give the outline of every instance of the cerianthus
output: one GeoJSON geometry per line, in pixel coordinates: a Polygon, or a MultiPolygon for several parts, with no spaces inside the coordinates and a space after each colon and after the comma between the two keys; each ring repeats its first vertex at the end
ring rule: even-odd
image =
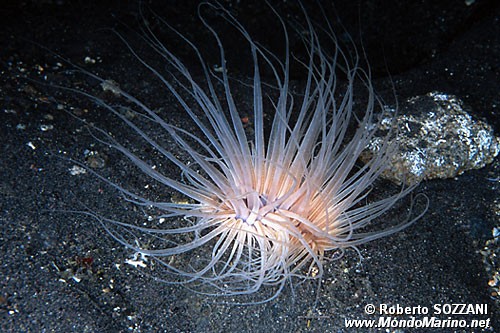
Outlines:
{"type": "MultiPolygon", "coordinates": [[[[306,24],[302,28],[302,42],[307,50],[307,59],[298,59],[291,55],[286,23],[276,13],[276,17],[283,29],[285,51],[281,60],[254,40],[243,26],[221,4],[209,2],[199,5],[204,9],[216,10],[245,41],[253,64],[253,76],[246,84],[231,77],[222,40],[217,32],[200,13],[200,20],[216,40],[220,63],[217,69],[209,66],[197,46],[168,24],[164,22],[190,49],[199,61],[203,76],[196,79],[182,61],[161,43],[146,25],[142,37],[168,68],[155,66],[146,60],[133,48],[128,47],[145,69],[154,75],[182,108],[192,124],[198,128],[198,134],[174,125],[131,94],[117,87],[118,94],[127,101],[127,112],[135,117],[126,116],[122,108],[90,95],[100,106],[115,115],[150,148],[179,171],[180,177],[176,179],[166,175],[145,159],[103,130],[94,129],[101,139],[124,155],[143,173],[169,191],[176,191],[187,199],[183,201],[153,199],[108,180],[131,204],[160,212],[153,221],[137,224],[99,216],[101,223],[113,237],[124,245],[152,259],[164,269],[166,281],[185,284],[203,293],[215,295],[248,295],[271,285],[275,291],[267,300],[277,296],[286,284],[297,280],[320,279],[324,273],[324,261],[337,256],[342,251],[401,230],[417,219],[409,217],[391,227],[381,230],[365,230],[369,223],[380,217],[411,191],[413,187],[404,187],[395,194],[373,200],[368,195],[375,181],[388,166],[389,158],[396,148],[387,139],[380,143],[378,153],[361,166],[356,160],[375,134],[376,124],[382,118],[375,115],[377,110],[383,111],[383,104],[374,91],[369,70],[361,68],[359,55],[343,52],[330,24],[323,25],[320,31],[303,9],[306,24]],[[144,123],[155,123],[187,157],[177,157],[144,128],[144,123]],[[307,75],[301,93],[292,93],[290,86],[291,63],[306,70],[307,75]],[[253,94],[251,110],[243,110],[233,96],[237,84],[249,86],[253,94]],[[360,88],[366,98],[362,110],[355,111],[354,98],[360,88]],[[263,66],[270,72],[274,82],[264,82],[261,78],[263,66]],[[323,47],[324,37],[333,47],[323,47]],[[345,81],[342,86],[339,82],[339,72],[345,81]],[[144,239],[151,240],[146,247],[144,239]]],[[[106,85],[110,82],[88,73],[106,85]]]]}

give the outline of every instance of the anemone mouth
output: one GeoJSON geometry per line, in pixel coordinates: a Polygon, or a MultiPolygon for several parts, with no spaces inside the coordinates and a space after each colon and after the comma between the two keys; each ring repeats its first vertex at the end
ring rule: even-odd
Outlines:
{"type": "MultiPolygon", "coordinates": [[[[357,159],[374,134],[375,109],[384,110],[384,105],[374,92],[369,71],[361,69],[358,53],[351,59],[340,49],[332,27],[328,22],[320,30],[328,39],[333,51],[329,55],[320,40],[317,25],[312,23],[303,7],[301,11],[306,24],[297,28],[307,31],[301,41],[307,49],[308,59],[300,60],[290,55],[287,25],[276,12],[276,18],[282,27],[286,52],[282,60],[254,41],[240,22],[218,2],[200,4],[220,14],[223,21],[241,35],[247,44],[248,53],[253,65],[253,76],[245,86],[249,89],[254,123],[250,132],[244,127],[233,93],[236,88],[227,68],[223,44],[217,32],[199,11],[200,21],[214,38],[220,58],[220,69],[214,72],[206,62],[200,50],[189,40],[161,18],[157,18],[188,47],[199,61],[204,77],[195,79],[185,64],[160,42],[147,25],[141,38],[153,53],[167,65],[156,67],[146,60],[122,36],[118,34],[128,49],[174,99],[197,130],[197,134],[170,123],[138,98],[114,85],[114,90],[127,105],[127,109],[134,117],[125,116],[122,108],[86,92],[70,89],[91,99],[100,107],[118,118],[141,143],[154,151],[182,176],[181,180],[167,175],[137,153],[143,147],[129,147],[101,128],[90,126],[96,139],[120,152],[146,177],[166,190],[172,190],[189,199],[185,202],[163,201],[131,190],[91,171],[95,175],[115,189],[134,207],[155,210],[157,219],[140,223],[112,219],[93,212],[86,213],[99,220],[107,232],[121,244],[152,259],[164,275],[157,277],[165,282],[185,285],[202,293],[229,296],[253,294],[266,286],[274,287],[274,294],[264,297],[266,301],[276,297],[288,282],[313,279],[321,280],[326,253],[351,247],[394,233],[408,226],[421,216],[410,217],[384,230],[365,231],[369,224],[386,213],[415,186],[403,188],[393,195],[372,201],[367,199],[374,182],[386,168],[394,147],[387,140],[379,145],[380,151],[362,166],[357,165],[357,159]],[[303,89],[294,103],[290,87],[290,64],[294,60],[308,72],[303,89]],[[187,156],[184,160],[165,147],[147,126],[151,124],[168,136],[173,145],[187,156]],[[276,97],[271,103],[274,115],[267,131],[264,101],[266,87],[271,87],[276,97]],[[355,87],[362,87],[366,98],[363,112],[355,112],[355,87]],[[266,66],[275,79],[272,85],[262,82],[260,75],[262,66],[266,66]],[[338,70],[347,78],[341,92],[337,77],[338,70]],[[200,110],[202,117],[194,110],[200,110]]],[[[79,67],[82,72],[104,84],[109,82],[79,67]]]]}

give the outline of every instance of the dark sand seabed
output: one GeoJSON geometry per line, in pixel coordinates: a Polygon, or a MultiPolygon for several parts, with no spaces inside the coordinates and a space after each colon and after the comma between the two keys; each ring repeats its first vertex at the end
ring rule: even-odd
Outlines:
{"type": "MultiPolygon", "coordinates": [[[[427,214],[415,224],[402,232],[359,247],[364,259],[360,265],[356,251],[347,251],[345,257],[328,265],[318,303],[315,310],[316,284],[308,284],[285,290],[279,298],[263,305],[241,306],[222,304],[181,287],[162,284],[123,263],[132,255],[113,240],[90,218],[53,211],[78,207],[79,200],[111,212],[120,212],[121,205],[114,192],[89,174],[71,176],[68,170],[73,164],[53,156],[64,150],[67,157],[84,161],[84,150],[94,148],[96,140],[86,132],[82,123],[56,108],[58,104],[92,109],[90,101],[18,78],[24,76],[40,78],[44,75],[53,83],[70,86],[72,74],[64,75],[49,52],[28,41],[35,41],[79,64],[88,56],[99,63],[84,66],[108,78],[116,78],[129,89],[144,93],[148,86],[134,87],[137,77],[144,69],[127,53],[122,44],[108,29],[123,21],[136,28],[136,1],[104,1],[92,6],[85,1],[22,1],[0,6],[0,208],[0,332],[350,332],[344,325],[344,318],[361,319],[379,318],[363,313],[367,303],[427,307],[447,303],[488,304],[488,315],[456,317],[462,319],[490,319],[493,331],[500,331],[499,299],[487,285],[493,272],[487,272],[481,252],[495,227],[500,225],[500,159],[480,170],[470,171],[454,179],[425,181],[415,191],[429,196],[430,204],[427,214]]],[[[500,136],[500,7],[497,1],[425,1],[409,5],[396,1],[366,1],[348,5],[338,1],[338,13],[349,32],[354,35],[362,30],[363,42],[377,82],[383,87],[389,87],[387,73],[391,73],[400,100],[436,90],[456,95],[471,107],[473,116],[491,124],[500,136]]],[[[192,40],[205,51],[211,47],[199,27],[192,2],[167,1],[152,8],[175,26],[180,26],[192,40]]],[[[248,5],[234,1],[228,1],[256,39],[265,43],[280,41],[281,35],[265,28],[270,18],[266,4],[248,5]]],[[[123,173],[132,185],[143,184],[130,165],[113,163],[118,154],[101,146],[99,150],[107,157],[105,168],[98,170],[104,174],[123,173]]],[[[87,117],[99,126],[108,125],[116,134],[127,133],[120,122],[102,114],[87,117]]],[[[169,97],[144,94],[150,104],[169,97]]],[[[423,332],[454,332],[451,328],[419,330],[423,332]]],[[[242,64],[239,75],[251,75],[251,68],[242,64]]],[[[238,45],[228,45],[227,55],[237,52],[238,45]]],[[[172,50],[182,55],[182,45],[173,43],[172,50]]],[[[281,12],[294,5],[277,2],[281,12]]],[[[180,111],[172,117],[183,120],[180,111]]],[[[399,332],[412,332],[417,330],[404,329],[399,332]]],[[[82,82],[88,86],[96,82],[82,82]]]]}

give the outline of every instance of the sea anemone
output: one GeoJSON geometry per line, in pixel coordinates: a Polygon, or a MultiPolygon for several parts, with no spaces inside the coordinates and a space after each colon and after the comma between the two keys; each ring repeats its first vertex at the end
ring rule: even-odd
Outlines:
{"type": "Polygon", "coordinates": [[[122,153],[145,175],[162,187],[166,197],[174,190],[186,200],[152,198],[102,176],[97,175],[121,193],[124,199],[135,206],[157,212],[155,217],[138,223],[111,218],[89,211],[117,241],[152,261],[163,272],[159,278],[168,282],[182,284],[206,294],[231,296],[251,294],[272,285],[274,292],[264,300],[275,298],[288,282],[322,278],[325,261],[338,258],[344,250],[402,230],[417,218],[408,217],[382,230],[365,230],[371,222],[380,217],[411,191],[413,187],[404,187],[388,197],[374,199],[369,195],[374,183],[388,166],[388,162],[396,147],[387,140],[379,143],[380,151],[362,166],[356,161],[373,136],[385,106],[374,90],[369,69],[362,69],[358,52],[348,54],[341,49],[332,27],[327,22],[319,30],[303,9],[306,25],[293,24],[293,31],[302,36],[302,44],[307,50],[305,59],[293,57],[289,49],[289,27],[277,13],[276,18],[283,29],[285,51],[281,59],[253,40],[248,31],[218,2],[200,4],[200,20],[216,41],[220,62],[217,68],[210,67],[198,47],[166,22],[156,17],[188,47],[199,61],[203,78],[196,78],[179,57],[173,54],[146,25],[141,38],[152,51],[162,59],[164,65],[156,66],[146,60],[122,35],[118,35],[144,68],[155,76],[181,107],[197,131],[174,125],[158,112],[112,82],[85,71],[126,101],[126,106],[119,106],[89,93],[80,92],[117,117],[151,150],[162,157],[164,163],[178,170],[179,177],[171,177],[143,156],[98,127],[90,127],[95,137],[122,153]],[[215,11],[245,40],[253,66],[253,78],[246,81],[229,76],[232,70],[227,66],[223,41],[203,13],[206,9],[215,11]],[[243,104],[234,99],[234,85],[252,89],[252,110],[241,110],[243,104]],[[308,74],[301,92],[292,92],[290,74],[292,64],[308,74]],[[175,154],[154,134],[147,129],[151,124],[159,128],[184,155],[175,154]],[[366,97],[362,109],[355,109],[355,92],[366,97]],[[262,81],[263,66],[271,75],[272,83],[262,81]],[[325,40],[333,47],[323,47],[325,40]]]}

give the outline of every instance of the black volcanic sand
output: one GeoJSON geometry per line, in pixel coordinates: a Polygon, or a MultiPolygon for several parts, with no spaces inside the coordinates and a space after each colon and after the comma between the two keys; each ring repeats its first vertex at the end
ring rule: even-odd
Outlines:
{"type": "MultiPolygon", "coordinates": [[[[120,175],[130,187],[140,187],[143,179],[129,163],[118,164],[119,154],[97,143],[82,123],[56,107],[61,105],[97,125],[109,129],[118,137],[127,137],[128,131],[120,121],[102,112],[84,112],[95,109],[91,102],[79,96],[24,79],[28,77],[64,86],[89,87],[98,94],[99,87],[95,80],[85,79],[70,72],[68,65],[57,66],[58,60],[47,50],[52,50],[106,78],[112,78],[154,107],[167,106],[173,121],[181,124],[185,116],[168,94],[160,94],[148,85],[151,75],[133,58],[110,28],[116,28],[137,41],[138,4],[134,1],[103,1],[96,5],[63,1],[35,1],[1,5],[0,13],[0,98],[1,102],[0,203],[2,210],[0,217],[0,332],[347,332],[343,318],[378,319],[363,312],[366,304],[432,307],[436,303],[488,304],[488,316],[467,316],[466,319],[491,319],[493,330],[499,330],[498,304],[489,296],[488,279],[480,252],[498,219],[499,184],[499,160],[480,170],[470,171],[454,179],[423,182],[415,191],[429,196],[430,204],[427,214],[415,224],[401,233],[361,246],[362,263],[355,251],[349,250],[341,260],[328,264],[316,308],[316,284],[303,284],[292,291],[287,287],[279,298],[263,305],[239,306],[224,304],[181,287],[164,284],[144,275],[123,261],[132,255],[114,240],[90,217],[60,212],[86,203],[103,211],[128,216],[115,192],[90,174],[72,176],[68,170],[74,164],[56,156],[85,160],[84,150],[100,151],[94,162],[106,165],[97,171],[106,176],[120,175]]],[[[437,90],[456,95],[464,100],[473,110],[473,115],[493,125],[499,135],[500,8],[496,1],[476,1],[469,6],[463,1],[422,1],[413,5],[403,5],[396,1],[377,2],[370,0],[348,5],[337,3],[337,13],[349,33],[362,42],[373,71],[374,80],[382,92],[390,90],[393,81],[399,100],[437,90]]],[[[152,6],[155,12],[179,29],[216,60],[217,51],[207,33],[200,25],[193,2],[166,1],[152,6]]],[[[275,21],[265,4],[247,5],[228,0],[233,11],[257,40],[268,46],[281,45],[283,35],[268,24],[275,21]]],[[[177,41],[166,39],[169,47],[182,57],[187,67],[197,68],[194,57],[177,41]]],[[[226,36],[228,60],[237,61],[240,46],[226,36]]],[[[251,76],[251,64],[242,59],[236,75],[251,76]]],[[[279,2],[277,11],[297,13],[297,5],[279,2]]],[[[292,78],[296,87],[303,85],[304,76],[299,69],[292,78]]],[[[420,330],[424,332],[454,332],[449,328],[420,330]]],[[[235,91],[237,95],[251,105],[251,96],[235,91]]],[[[382,193],[392,185],[380,181],[382,193]]],[[[406,212],[403,205],[393,216],[401,216],[406,212]]],[[[292,49],[300,44],[291,33],[292,49]]],[[[311,8],[310,15],[319,18],[318,9],[311,8]]]]}

